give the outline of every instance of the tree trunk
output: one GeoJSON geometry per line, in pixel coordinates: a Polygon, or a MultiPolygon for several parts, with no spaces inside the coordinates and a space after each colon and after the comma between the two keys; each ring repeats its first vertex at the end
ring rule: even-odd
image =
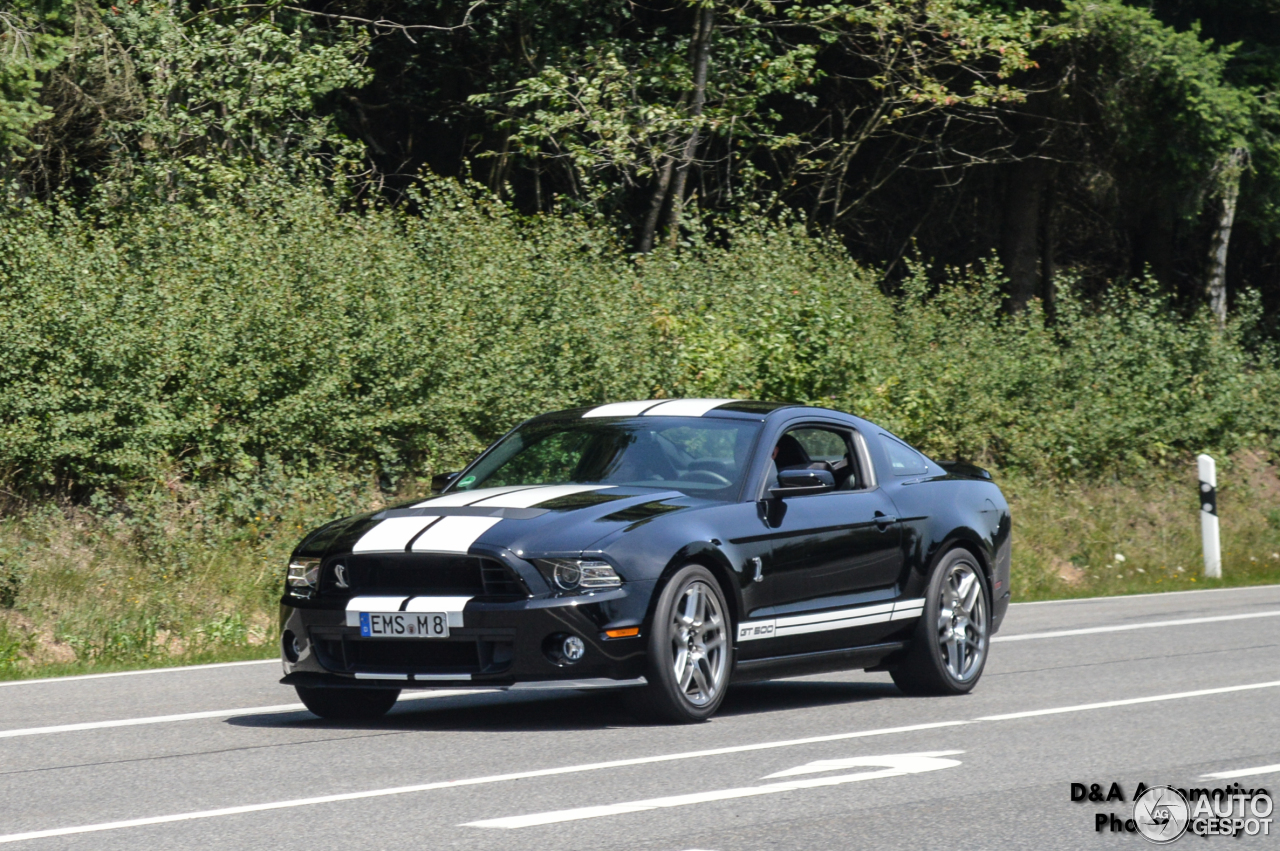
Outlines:
{"type": "Polygon", "coordinates": [[[660,172],[650,203],[650,208],[647,214],[638,248],[639,253],[648,253],[652,251],[657,226],[669,191],[675,164],[674,159],[668,159],[660,172]]]}
{"type": "Polygon", "coordinates": [[[1016,163],[1011,170],[1011,178],[1006,196],[1005,213],[1002,234],[1000,256],[1010,283],[1009,304],[1011,312],[1021,312],[1040,289],[1038,237],[1041,205],[1048,174],[1047,164],[1042,159],[1030,158],[1016,163]]]}
{"type": "Polygon", "coordinates": [[[1056,269],[1055,257],[1057,240],[1056,199],[1054,180],[1050,177],[1042,204],[1041,214],[1040,259],[1041,294],[1046,316],[1051,322],[1056,314],[1056,285],[1055,281],[1056,269]]]}
{"type": "Polygon", "coordinates": [[[685,188],[689,172],[695,158],[701,134],[695,121],[702,115],[706,98],[706,88],[709,65],[710,45],[714,20],[714,8],[709,6],[701,11],[698,28],[694,59],[694,91],[689,115],[695,122],[684,147],[671,192],[671,203],[668,220],[670,239],[673,245],[677,238],[682,214],[685,188]]]}
{"type": "Polygon", "coordinates": [[[1229,246],[1238,199],[1240,181],[1246,159],[1246,151],[1242,148],[1235,148],[1228,156],[1222,170],[1221,192],[1217,212],[1217,223],[1212,237],[1207,274],[1206,293],[1210,308],[1217,320],[1219,327],[1225,326],[1227,307],[1226,284],[1226,268],[1229,246]]]}

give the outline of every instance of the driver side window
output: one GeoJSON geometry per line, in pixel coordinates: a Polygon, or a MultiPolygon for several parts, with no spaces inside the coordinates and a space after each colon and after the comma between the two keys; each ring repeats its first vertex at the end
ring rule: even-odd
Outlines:
{"type": "Polygon", "coordinates": [[[852,490],[860,487],[850,434],[842,430],[813,426],[802,426],[788,431],[778,441],[773,456],[774,470],[793,469],[823,469],[832,473],[836,481],[836,491],[852,490]]]}

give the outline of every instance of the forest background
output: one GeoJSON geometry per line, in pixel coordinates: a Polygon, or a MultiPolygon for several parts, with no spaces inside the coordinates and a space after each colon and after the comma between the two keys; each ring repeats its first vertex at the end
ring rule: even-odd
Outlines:
{"type": "Polygon", "coordinates": [[[305,527],[419,494],[526,415],[617,399],[704,395],[789,400],[846,409],[882,423],[936,457],[971,460],[992,468],[1015,508],[1015,598],[1024,599],[1280,581],[1280,4],[1272,0],[863,0],[856,2],[677,0],[353,0],[240,3],[221,0],[0,0],[0,678],[269,655],[285,557],[305,527]],[[1219,458],[1226,578],[1209,584],[1200,576],[1193,454],[1203,450],[1219,458]]]}

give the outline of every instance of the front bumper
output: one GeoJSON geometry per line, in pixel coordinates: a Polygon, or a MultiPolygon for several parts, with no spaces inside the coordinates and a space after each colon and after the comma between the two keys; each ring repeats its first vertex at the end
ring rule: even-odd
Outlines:
{"type": "Polygon", "coordinates": [[[640,679],[644,675],[646,638],[642,627],[654,582],[632,582],[620,589],[591,595],[533,598],[511,602],[468,601],[463,608],[461,625],[452,626],[446,639],[363,638],[359,626],[348,626],[346,600],[282,600],[280,610],[281,648],[286,684],[310,687],[471,688],[506,688],[540,683],[564,687],[611,682],[624,686],[640,679]],[[568,663],[552,652],[567,634],[583,640],[587,650],[577,663],[568,663]],[[631,638],[609,639],[604,630],[641,626],[641,635],[631,638]],[[298,638],[299,652],[292,652],[294,638],[298,638]]]}

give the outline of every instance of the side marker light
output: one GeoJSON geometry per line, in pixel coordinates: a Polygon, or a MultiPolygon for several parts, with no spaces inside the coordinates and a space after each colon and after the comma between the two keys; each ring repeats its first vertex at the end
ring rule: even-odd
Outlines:
{"type": "Polygon", "coordinates": [[[605,635],[609,638],[620,638],[635,637],[639,635],[640,627],[631,627],[625,628],[609,630],[605,630],[605,635]]]}

